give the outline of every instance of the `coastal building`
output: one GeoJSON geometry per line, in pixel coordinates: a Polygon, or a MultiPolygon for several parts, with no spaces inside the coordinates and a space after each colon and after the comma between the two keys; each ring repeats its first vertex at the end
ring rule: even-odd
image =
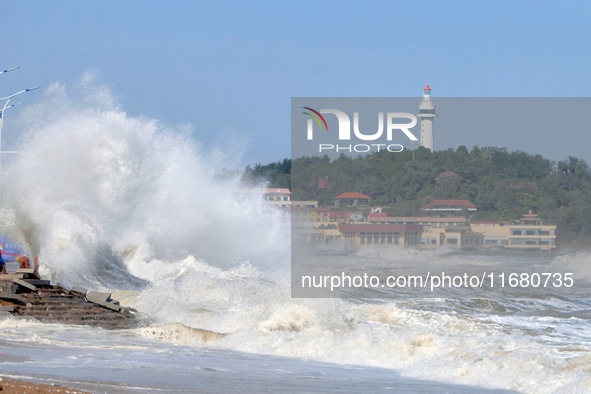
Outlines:
{"type": "Polygon", "coordinates": [[[364,221],[365,217],[360,211],[348,210],[336,210],[328,208],[295,207],[295,206],[290,209],[292,220],[300,222],[313,222],[321,224],[330,223],[341,223],[345,222],[349,223],[356,222],[360,222],[364,221]]]}
{"type": "Polygon", "coordinates": [[[485,222],[481,221],[472,223],[470,228],[484,236],[484,244],[487,246],[500,246],[508,249],[553,251],[556,247],[556,225],[549,221],[541,219],[537,215],[530,212],[524,215],[518,220],[511,222],[485,222]]]}
{"type": "Polygon", "coordinates": [[[292,237],[299,240],[299,242],[306,243],[321,243],[326,244],[338,240],[342,238],[342,234],[339,230],[338,226],[334,224],[326,225],[328,224],[313,225],[310,223],[307,224],[302,222],[298,224],[297,228],[292,228],[292,237]]]}
{"type": "Polygon", "coordinates": [[[510,232],[509,228],[511,224],[511,221],[506,221],[494,220],[486,221],[476,220],[471,222],[471,228],[484,236],[483,242],[484,246],[492,247],[499,246],[503,247],[509,244],[509,240],[510,232]]]}
{"type": "Polygon", "coordinates": [[[383,224],[361,223],[341,223],[338,227],[342,237],[356,247],[387,245],[393,246],[395,245],[412,246],[419,244],[423,227],[415,224],[383,224]]]}
{"type": "Polygon", "coordinates": [[[364,248],[378,246],[414,246],[422,249],[451,248],[478,248],[495,247],[518,250],[551,251],[556,248],[556,225],[531,212],[514,221],[494,220],[490,221],[472,220],[464,216],[456,216],[461,212],[473,213],[478,209],[468,200],[433,200],[421,209],[434,215],[428,216],[413,216],[393,217],[377,208],[369,212],[368,204],[371,198],[359,192],[346,192],[335,197],[335,207],[318,207],[317,201],[292,201],[290,189],[268,189],[265,194],[265,200],[290,215],[293,229],[304,242],[323,243],[344,239],[357,248],[364,248]]]}
{"type": "Polygon", "coordinates": [[[365,206],[369,205],[370,197],[364,194],[357,192],[345,192],[335,197],[335,206],[339,207],[340,206],[350,206],[352,207],[365,206]]]}
{"type": "Polygon", "coordinates": [[[427,217],[422,217],[418,216],[414,217],[391,217],[386,213],[371,213],[368,217],[368,221],[374,223],[392,223],[415,224],[419,224],[427,227],[442,228],[458,226],[466,226],[469,224],[467,218],[463,217],[435,217],[431,216],[427,217]]]}
{"type": "Polygon", "coordinates": [[[384,213],[374,213],[369,215],[368,222],[381,223],[417,224],[423,227],[420,239],[420,244],[422,249],[433,249],[445,246],[458,247],[477,246],[480,242],[481,235],[473,234],[470,229],[468,218],[462,217],[390,217],[384,213]]]}
{"type": "Polygon", "coordinates": [[[287,188],[269,188],[265,190],[263,197],[266,202],[276,206],[283,207],[287,207],[291,205],[291,191],[287,188]]]}
{"type": "Polygon", "coordinates": [[[423,98],[419,106],[419,112],[417,116],[420,120],[420,145],[428,149],[433,153],[434,147],[434,132],[433,123],[436,116],[435,109],[435,105],[431,97],[431,87],[427,84],[424,89],[423,98]]]}
{"type": "Polygon", "coordinates": [[[318,201],[314,200],[291,200],[291,206],[295,208],[314,208],[314,209],[318,208],[318,201]]]}
{"type": "MultiPolygon", "coordinates": [[[[537,215],[530,212],[518,220],[512,221],[471,221],[464,217],[391,217],[384,213],[372,213],[368,216],[367,223],[375,225],[416,225],[422,228],[419,234],[419,244],[421,249],[434,249],[442,247],[462,249],[460,248],[468,248],[498,247],[517,250],[544,251],[553,251],[556,247],[556,225],[546,220],[542,220],[537,215]]],[[[367,246],[368,242],[362,243],[360,239],[355,241],[357,246],[367,246]]],[[[345,239],[351,238],[343,234],[345,239]]]]}
{"type": "Polygon", "coordinates": [[[307,201],[293,200],[291,198],[291,192],[289,188],[267,188],[265,191],[263,196],[265,201],[266,202],[271,205],[284,208],[292,207],[303,208],[318,208],[318,201],[312,200],[307,201]]]}
{"type": "Polygon", "coordinates": [[[482,246],[484,238],[482,234],[472,231],[469,226],[456,226],[452,227],[426,227],[421,236],[421,249],[435,249],[440,247],[463,248],[473,248],[482,246]]]}

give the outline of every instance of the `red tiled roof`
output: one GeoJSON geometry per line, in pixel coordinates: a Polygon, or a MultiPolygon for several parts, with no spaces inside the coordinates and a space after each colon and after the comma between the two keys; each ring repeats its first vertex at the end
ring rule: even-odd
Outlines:
{"type": "Polygon", "coordinates": [[[370,199],[370,197],[361,193],[357,192],[345,192],[335,197],[335,199],[370,199]]]}
{"type": "Polygon", "coordinates": [[[265,194],[291,194],[290,190],[287,188],[268,188],[265,190],[265,194]]]}

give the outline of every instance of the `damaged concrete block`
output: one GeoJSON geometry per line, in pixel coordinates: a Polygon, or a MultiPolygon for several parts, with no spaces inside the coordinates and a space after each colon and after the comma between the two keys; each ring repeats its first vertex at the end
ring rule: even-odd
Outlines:
{"type": "Polygon", "coordinates": [[[23,300],[23,298],[19,295],[18,295],[11,293],[6,293],[2,292],[1,294],[0,292],[0,299],[11,301],[17,301],[22,302],[23,300]]]}
{"type": "Polygon", "coordinates": [[[96,291],[88,291],[86,294],[86,299],[90,302],[95,302],[93,303],[102,302],[106,302],[110,301],[111,293],[102,292],[96,291]]]}
{"type": "Polygon", "coordinates": [[[15,271],[15,274],[22,274],[26,276],[27,278],[36,279],[41,279],[37,271],[34,270],[36,269],[31,268],[25,269],[27,268],[20,268],[15,271]]]}
{"type": "Polygon", "coordinates": [[[86,295],[86,299],[87,301],[107,308],[119,312],[121,309],[121,307],[110,300],[111,293],[108,293],[96,291],[88,291],[86,295]]]}
{"type": "Polygon", "coordinates": [[[87,292],[87,289],[84,288],[79,286],[73,286],[70,292],[82,297],[85,297],[87,292]]]}
{"type": "Polygon", "coordinates": [[[12,279],[12,282],[16,284],[29,290],[33,291],[37,290],[37,288],[36,286],[25,281],[20,279],[12,279]]]}
{"type": "Polygon", "coordinates": [[[43,286],[47,287],[51,286],[51,284],[49,280],[31,279],[26,279],[28,280],[24,280],[28,283],[37,286],[43,286]]]}

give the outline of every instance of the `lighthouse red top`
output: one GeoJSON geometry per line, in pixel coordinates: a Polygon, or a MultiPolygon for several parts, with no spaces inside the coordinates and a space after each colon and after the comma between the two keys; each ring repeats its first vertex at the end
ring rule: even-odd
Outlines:
{"type": "Polygon", "coordinates": [[[429,90],[430,92],[431,89],[429,85],[430,84],[426,84],[424,90],[429,90]]]}

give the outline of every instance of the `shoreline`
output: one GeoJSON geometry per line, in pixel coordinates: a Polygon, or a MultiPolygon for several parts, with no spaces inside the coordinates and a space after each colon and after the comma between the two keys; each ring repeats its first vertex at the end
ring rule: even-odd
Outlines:
{"type": "Polygon", "coordinates": [[[79,389],[53,384],[40,383],[33,381],[18,380],[16,379],[0,377],[0,390],[2,393],[13,394],[31,394],[52,393],[85,394],[91,394],[91,392],[79,389]]]}

